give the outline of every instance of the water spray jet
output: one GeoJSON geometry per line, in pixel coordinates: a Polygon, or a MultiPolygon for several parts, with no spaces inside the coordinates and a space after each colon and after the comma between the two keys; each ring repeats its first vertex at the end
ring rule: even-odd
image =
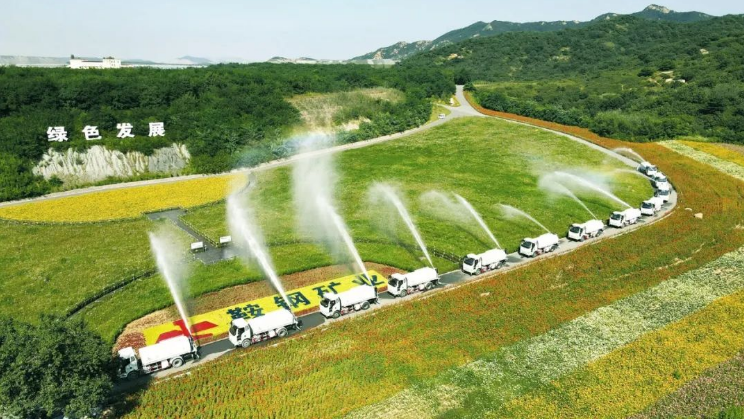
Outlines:
{"type": "Polygon", "coordinates": [[[386,184],[377,184],[373,186],[372,191],[381,193],[383,197],[393,204],[399,214],[407,226],[423,253],[429,263],[430,266],[434,266],[431,258],[422,238],[415,225],[410,215],[402,201],[398,195],[392,187],[386,184]]]}
{"type": "Polygon", "coordinates": [[[241,200],[237,194],[231,194],[227,200],[227,217],[230,233],[239,240],[237,240],[239,247],[245,247],[246,249],[258,263],[261,269],[268,278],[276,290],[281,296],[285,302],[287,307],[291,307],[289,299],[274,268],[266,247],[263,243],[261,231],[253,220],[253,212],[246,202],[241,200]]]}
{"type": "Polygon", "coordinates": [[[191,329],[187,312],[186,307],[183,301],[178,285],[183,278],[182,269],[182,261],[178,258],[179,252],[173,249],[171,242],[162,234],[151,233],[148,233],[151,249],[155,257],[158,270],[165,281],[168,287],[184,326],[187,333],[191,336],[191,329]]]}
{"type": "Polygon", "coordinates": [[[478,212],[475,209],[467,200],[458,194],[454,194],[456,198],[462,206],[466,208],[486,233],[489,237],[496,245],[499,249],[503,249],[498,241],[478,212]]]}
{"type": "Polygon", "coordinates": [[[519,209],[509,205],[503,204],[499,204],[507,216],[515,216],[515,215],[524,217],[533,222],[539,226],[547,232],[550,233],[550,230],[537,220],[533,217],[527,213],[519,209]]]}

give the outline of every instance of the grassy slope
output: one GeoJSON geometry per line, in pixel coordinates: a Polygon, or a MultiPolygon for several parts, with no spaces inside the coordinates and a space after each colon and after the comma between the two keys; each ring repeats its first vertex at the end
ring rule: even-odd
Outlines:
{"type": "MultiPolygon", "coordinates": [[[[380,400],[424,378],[485,355],[502,346],[546,331],[583,313],[644,289],[715,259],[744,243],[744,230],[735,227],[742,225],[744,184],[703,165],[654,144],[635,144],[634,148],[659,166],[675,181],[680,193],[680,207],[688,206],[705,214],[704,220],[696,220],[688,212],[679,210],[663,221],[635,232],[580,249],[567,255],[542,261],[524,268],[426,299],[386,308],[374,315],[331,326],[332,333],[311,332],[302,339],[290,339],[277,347],[249,351],[212,363],[175,382],[164,382],[144,393],[132,417],[172,416],[195,414],[194,406],[217,399],[222,403],[210,406],[211,415],[254,417],[286,416],[323,417],[346,412],[356,407],[380,400]],[[257,401],[249,405],[242,402],[247,398],[257,401]],[[708,187],[712,183],[718,185],[715,192],[708,187]]],[[[609,147],[628,146],[626,143],[599,138],[586,131],[552,124],[541,125],[578,134],[609,147]]]]}
{"type": "MultiPolygon", "coordinates": [[[[383,181],[399,186],[427,244],[436,248],[458,254],[487,249],[489,245],[484,233],[474,224],[461,227],[440,220],[426,204],[419,200],[420,195],[432,189],[457,192],[469,200],[481,213],[502,244],[513,251],[523,237],[540,233],[540,228],[521,220],[504,220],[496,206],[499,202],[516,206],[530,213],[551,229],[563,235],[571,223],[590,218],[588,214],[570,199],[558,198],[554,201],[536,187],[539,172],[570,168],[610,171],[625,166],[601,153],[565,138],[534,128],[519,126],[501,121],[472,118],[456,120],[406,139],[342,153],[336,157],[340,182],[337,189],[336,198],[354,237],[388,239],[377,227],[381,209],[367,204],[367,190],[374,181],[383,181]]],[[[258,188],[255,200],[268,242],[291,239],[296,236],[291,193],[291,168],[284,167],[258,173],[258,188]]],[[[188,221],[213,238],[227,233],[224,220],[224,206],[218,205],[212,207],[196,209],[185,216],[188,221]]],[[[632,203],[638,203],[652,194],[650,186],[643,179],[627,173],[615,173],[612,178],[615,191],[620,197],[632,203]]],[[[587,205],[596,213],[605,218],[615,207],[610,201],[594,196],[584,196],[587,205]]],[[[401,222],[395,226],[402,241],[412,243],[401,222]]],[[[375,260],[378,255],[363,252],[363,258],[375,260]]]]}
{"type": "Polygon", "coordinates": [[[144,220],[110,223],[74,225],[27,225],[10,222],[0,222],[0,308],[0,314],[13,316],[33,321],[40,313],[51,313],[62,314],[83,299],[110,285],[154,267],[149,252],[146,231],[150,223],[144,220]]]}
{"type": "MultiPolygon", "coordinates": [[[[340,177],[338,200],[354,236],[389,241],[391,237],[377,228],[378,208],[367,205],[366,190],[374,180],[392,180],[404,190],[425,239],[431,246],[459,254],[486,248],[488,241],[475,225],[461,228],[436,220],[418,201],[418,194],[434,188],[457,191],[472,201],[503,243],[513,249],[523,236],[539,233],[539,229],[524,222],[506,222],[499,217],[493,206],[496,202],[505,202],[525,208],[556,231],[563,232],[569,223],[587,217],[573,202],[561,199],[556,206],[545,205],[546,196],[534,190],[536,179],[531,172],[534,167],[567,164],[579,155],[587,167],[598,167],[606,160],[604,156],[570,140],[537,130],[494,121],[472,119],[451,122],[441,127],[396,142],[343,153],[338,158],[340,177]]],[[[153,267],[145,232],[152,227],[148,220],[69,226],[24,225],[7,223],[0,233],[0,251],[3,275],[11,279],[0,285],[4,291],[3,313],[33,318],[42,312],[63,313],[80,301],[106,286],[153,267]]],[[[110,340],[128,322],[170,303],[170,298],[158,275],[131,284],[80,313],[99,332],[110,340]]],[[[296,238],[289,184],[291,169],[282,168],[259,173],[259,214],[269,242],[296,238]]],[[[206,267],[196,262],[187,289],[194,295],[262,278],[255,269],[248,269],[234,261],[206,267]]],[[[299,244],[274,248],[272,252],[279,272],[286,273],[332,264],[333,260],[315,245],[299,244]]],[[[420,255],[403,250],[397,246],[365,243],[358,246],[365,260],[411,269],[421,266],[420,255]]],[[[224,205],[195,209],[187,219],[215,238],[223,233],[224,205]]],[[[620,197],[635,202],[650,195],[650,189],[641,178],[622,174],[617,185],[620,197]]],[[[604,200],[588,199],[588,205],[602,215],[608,213],[612,206],[604,200]]],[[[435,258],[435,263],[445,271],[454,267],[451,263],[435,258]]],[[[407,234],[400,233],[401,240],[412,244],[407,234]]],[[[396,227],[401,233],[404,227],[399,223],[396,227]]]]}
{"type": "MultiPolygon", "coordinates": [[[[548,211],[544,208],[544,195],[534,191],[536,179],[526,170],[529,159],[538,159],[543,165],[552,160],[565,162],[574,156],[581,156],[588,167],[601,166],[606,160],[604,155],[574,142],[545,132],[492,120],[473,119],[465,121],[454,121],[440,128],[392,143],[341,153],[337,164],[340,174],[339,201],[354,236],[388,241],[396,239],[379,230],[377,221],[373,221],[381,212],[367,204],[366,192],[370,183],[376,180],[394,179],[404,187],[423,236],[430,246],[460,254],[486,248],[487,240],[475,226],[468,226],[463,229],[439,221],[427,213],[418,200],[419,194],[433,188],[457,190],[479,207],[503,243],[513,248],[524,235],[540,232],[528,223],[503,221],[492,206],[499,201],[508,202],[534,212],[548,225],[558,229],[585,215],[572,201],[559,200],[560,210],[548,211]],[[481,156],[477,162],[486,157],[492,162],[498,157],[500,164],[462,163],[454,150],[481,156]],[[527,136],[542,143],[525,151],[521,142],[527,136]],[[510,178],[519,178],[523,181],[510,190],[500,190],[493,185],[514,184],[510,178]],[[420,170],[417,165],[424,167],[448,167],[451,172],[420,170]],[[488,183],[487,195],[483,197],[473,185],[488,183]],[[399,162],[394,171],[385,166],[390,160],[399,162]],[[457,132],[468,133],[459,140],[452,140],[457,132]],[[506,242],[502,231],[512,231],[506,242]],[[444,152],[436,152],[439,147],[449,148],[444,152]],[[415,154],[420,157],[412,161],[409,157],[415,154]],[[497,177],[497,182],[483,182],[497,177]]],[[[81,313],[106,339],[111,339],[128,322],[165,305],[170,301],[159,277],[153,277],[135,285],[130,292],[112,295],[81,313]]],[[[279,168],[258,173],[257,207],[268,243],[297,240],[291,198],[291,168],[279,168]]],[[[207,267],[196,265],[194,274],[188,281],[191,295],[259,279],[261,275],[232,261],[207,267]]],[[[316,246],[305,244],[291,244],[272,248],[272,255],[281,274],[332,264],[333,260],[316,246]]],[[[411,270],[420,266],[420,256],[393,245],[362,243],[357,245],[364,259],[411,270]]],[[[193,210],[186,218],[201,231],[215,238],[228,233],[224,224],[224,205],[215,205],[193,210]]],[[[641,178],[625,174],[619,176],[618,194],[627,200],[638,200],[650,194],[650,189],[641,178]]],[[[587,202],[591,208],[602,214],[610,212],[611,204],[599,199],[587,202]]],[[[447,261],[434,258],[441,271],[453,269],[454,265],[447,261]]],[[[413,243],[406,233],[400,233],[401,241],[413,243]]],[[[406,231],[401,223],[396,226],[399,232],[406,231]]],[[[610,159],[611,167],[621,167],[610,159]]]]}
{"type": "Polygon", "coordinates": [[[301,112],[302,126],[298,130],[328,130],[333,129],[342,124],[357,121],[361,118],[369,118],[381,109],[383,102],[398,102],[404,99],[403,93],[399,90],[388,88],[367,88],[346,92],[324,93],[309,93],[292,97],[288,101],[301,112]]]}

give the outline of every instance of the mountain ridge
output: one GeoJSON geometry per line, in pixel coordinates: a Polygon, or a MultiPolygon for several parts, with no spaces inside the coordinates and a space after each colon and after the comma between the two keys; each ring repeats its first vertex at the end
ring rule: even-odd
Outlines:
{"type": "MultiPolygon", "coordinates": [[[[589,21],[583,21],[571,20],[526,22],[522,23],[495,20],[490,22],[479,21],[465,27],[452,30],[447,32],[433,40],[423,40],[411,42],[402,41],[353,58],[350,60],[385,59],[401,60],[419,52],[429,51],[442,46],[472,38],[493,36],[501,33],[512,32],[541,32],[556,31],[567,28],[582,27],[603,20],[622,15],[617,13],[605,13],[589,21]]],[[[710,19],[715,16],[696,11],[684,12],[677,12],[663,6],[652,4],[641,11],[629,14],[629,15],[651,20],[657,20],[687,23],[710,19]]]]}

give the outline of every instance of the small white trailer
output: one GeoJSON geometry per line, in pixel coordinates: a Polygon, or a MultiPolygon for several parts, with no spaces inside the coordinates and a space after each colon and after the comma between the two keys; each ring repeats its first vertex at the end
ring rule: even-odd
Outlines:
{"type": "Polygon", "coordinates": [[[118,377],[131,379],[143,374],[147,374],[172,367],[177,368],[183,365],[185,359],[199,359],[198,347],[196,347],[191,337],[183,336],[177,336],[139,349],[139,359],[137,356],[135,350],[131,347],[124,348],[118,351],[119,359],[119,367],[117,373],[118,377]]]}
{"type": "Polygon", "coordinates": [[[276,337],[285,337],[288,333],[288,329],[300,330],[302,324],[290,310],[284,309],[280,309],[268,313],[264,315],[247,320],[243,318],[233,319],[228,332],[228,338],[231,343],[237,347],[240,346],[245,348],[253,344],[276,337]]]}
{"type": "Polygon", "coordinates": [[[541,254],[555,251],[559,245],[559,239],[557,235],[552,233],[547,233],[535,238],[525,238],[520,245],[519,250],[519,254],[526,257],[533,257],[541,254]]]}
{"type": "Polygon", "coordinates": [[[506,262],[507,256],[505,251],[501,249],[492,249],[480,254],[468,254],[463,260],[461,266],[462,271],[471,275],[474,275],[488,271],[498,269],[504,266],[506,262]]]}
{"type": "Polygon", "coordinates": [[[639,171],[647,176],[652,177],[657,173],[658,173],[658,168],[650,163],[646,161],[643,162],[639,164],[638,171],[639,171]]]}
{"type": "Polygon", "coordinates": [[[368,285],[361,285],[340,293],[324,293],[320,303],[320,311],[323,316],[327,318],[337,318],[352,311],[367,310],[371,304],[377,304],[379,301],[376,287],[368,285]]]}
{"type": "Polygon", "coordinates": [[[605,224],[600,220],[593,219],[595,220],[590,220],[582,224],[573,224],[569,229],[567,236],[570,240],[582,241],[599,236],[604,232],[605,224]]]}
{"type": "Polygon", "coordinates": [[[425,267],[406,274],[393,273],[389,278],[388,283],[388,292],[395,297],[404,297],[409,294],[418,291],[427,291],[432,289],[439,284],[440,277],[436,268],[425,267]]]}
{"type": "Polygon", "coordinates": [[[642,215],[649,216],[653,216],[659,211],[660,211],[664,202],[662,198],[654,197],[644,201],[641,205],[640,210],[642,215]]]}
{"type": "Polygon", "coordinates": [[[609,225],[618,228],[622,228],[629,225],[635,224],[641,217],[641,211],[636,208],[630,208],[623,211],[616,211],[611,214],[609,221],[609,225]]]}

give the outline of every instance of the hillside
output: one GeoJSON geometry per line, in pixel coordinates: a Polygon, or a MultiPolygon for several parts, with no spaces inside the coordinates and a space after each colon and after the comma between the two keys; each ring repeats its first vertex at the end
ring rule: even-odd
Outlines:
{"type": "Polygon", "coordinates": [[[744,142],[744,87],[744,16],[727,16],[689,24],[651,20],[630,16],[616,16],[586,27],[549,33],[507,33],[494,37],[468,40],[411,57],[407,64],[443,68],[453,73],[460,82],[470,80],[492,82],[482,86],[477,96],[484,107],[589,128],[602,135],[645,141],[683,136],[702,136],[729,142],[744,142]]]}
{"type": "MultiPolygon", "coordinates": [[[[520,23],[494,20],[490,22],[484,22],[480,21],[466,27],[450,31],[431,41],[427,40],[408,42],[403,41],[354,58],[351,60],[372,59],[389,59],[400,60],[420,52],[430,51],[437,48],[469,39],[488,37],[510,32],[551,32],[571,28],[583,27],[596,22],[619,16],[619,14],[607,13],[587,22],[573,21],[560,21],[544,22],[546,21],[520,23]]],[[[710,19],[714,17],[700,12],[676,12],[662,6],[651,5],[641,11],[630,15],[650,20],[677,22],[693,22],[710,19]]]]}
{"type": "MultiPolygon", "coordinates": [[[[348,65],[302,66],[287,64],[236,64],[168,71],[146,68],[121,69],[98,73],[65,69],[0,68],[0,201],[30,197],[65,188],[59,176],[35,177],[34,165],[60,164],[70,150],[85,151],[96,145],[121,152],[112,164],[119,165],[129,152],[138,152],[137,160],[156,155],[173,144],[184,144],[191,158],[180,173],[210,173],[250,166],[294,153],[288,137],[301,122],[300,112],[285,99],[308,92],[327,93],[374,87],[396,88],[404,93],[406,99],[363,115],[366,119],[359,129],[346,133],[340,141],[350,142],[403,131],[426,122],[431,112],[429,97],[447,97],[453,93],[454,85],[444,74],[432,69],[422,70],[405,66],[387,69],[348,65]],[[66,141],[49,141],[47,128],[52,126],[62,126],[68,136],[66,141]],[[149,122],[162,121],[165,127],[165,136],[149,136],[149,122]],[[87,124],[98,127],[100,140],[87,141],[82,131],[87,124]],[[134,138],[118,138],[120,121],[132,124],[134,138]]],[[[88,160],[86,156],[71,156],[66,172],[75,172],[88,160]]],[[[115,178],[102,181],[114,182],[132,179],[115,178]]],[[[107,162],[109,158],[92,160],[107,162]]]]}

